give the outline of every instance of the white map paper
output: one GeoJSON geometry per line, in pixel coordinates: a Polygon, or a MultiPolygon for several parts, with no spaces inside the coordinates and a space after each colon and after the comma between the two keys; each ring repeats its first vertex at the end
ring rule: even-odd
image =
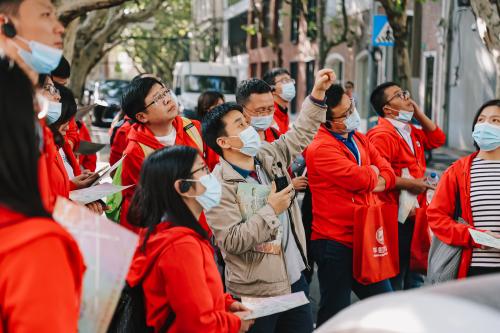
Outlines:
{"type": "MultiPolygon", "coordinates": [[[[411,193],[405,190],[401,190],[400,193],[399,200],[398,219],[399,223],[404,224],[411,212],[414,208],[418,207],[418,196],[411,193]]],[[[415,179],[411,175],[408,168],[402,168],[402,178],[415,179]]]]}
{"type": "Polygon", "coordinates": [[[70,191],[70,199],[73,201],[83,205],[90,203],[108,196],[124,190],[134,185],[122,186],[115,185],[108,183],[104,183],[98,185],[78,190],[70,191]]]}
{"type": "Polygon", "coordinates": [[[119,160],[98,178],[91,186],[96,186],[100,182],[107,177],[122,164],[123,161],[126,156],[126,155],[127,154],[123,155],[121,159],[119,160]]]}
{"type": "Polygon", "coordinates": [[[500,239],[494,237],[486,233],[469,228],[469,231],[474,241],[478,244],[498,249],[500,249],[500,239]]]}
{"type": "Polygon", "coordinates": [[[105,333],[110,322],[121,294],[133,255],[138,242],[138,235],[103,217],[93,213],[90,210],[59,196],[53,214],[54,219],[68,230],[75,239],[83,255],[86,268],[83,284],[83,292],[78,331],[84,333],[105,333]]]}
{"type": "Polygon", "coordinates": [[[309,303],[309,301],[303,291],[294,293],[275,297],[260,298],[242,297],[242,303],[252,311],[248,316],[243,319],[247,320],[254,319],[286,311],[309,303]]]}

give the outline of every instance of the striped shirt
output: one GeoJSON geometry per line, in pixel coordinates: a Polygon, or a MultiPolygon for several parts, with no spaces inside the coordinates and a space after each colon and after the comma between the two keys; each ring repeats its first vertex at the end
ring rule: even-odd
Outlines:
{"type": "MultiPolygon", "coordinates": [[[[471,169],[471,191],[470,195],[472,215],[475,228],[500,233],[500,161],[488,160],[484,160],[476,157],[473,161],[471,169]]],[[[471,266],[482,267],[500,267],[500,250],[482,250],[474,247],[473,252],[471,266]]]]}

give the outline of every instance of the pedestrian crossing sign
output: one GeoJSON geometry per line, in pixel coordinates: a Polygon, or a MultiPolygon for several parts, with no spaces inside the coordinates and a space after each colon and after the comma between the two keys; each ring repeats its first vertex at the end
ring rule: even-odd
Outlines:
{"type": "Polygon", "coordinates": [[[373,18],[373,27],[372,42],[373,46],[387,46],[391,47],[394,46],[394,36],[392,28],[388,21],[387,16],[383,15],[375,15],[373,18]]]}

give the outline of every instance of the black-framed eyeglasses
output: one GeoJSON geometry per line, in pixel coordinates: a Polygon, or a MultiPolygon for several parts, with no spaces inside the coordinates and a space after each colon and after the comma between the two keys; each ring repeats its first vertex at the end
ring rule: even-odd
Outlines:
{"type": "Polygon", "coordinates": [[[143,110],[145,110],[154,104],[158,104],[159,102],[163,100],[169,96],[171,96],[171,90],[168,88],[162,88],[153,98],[152,102],[145,106],[143,110]]]}
{"type": "Polygon", "coordinates": [[[351,115],[354,111],[355,110],[355,106],[353,101],[351,98],[351,102],[349,107],[342,115],[337,117],[333,117],[332,119],[337,119],[346,118],[351,115]]]}
{"type": "Polygon", "coordinates": [[[207,174],[210,173],[209,169],[207,165],[203,165],[203,166],[191,172],[190,171],[190,175],[193,175],[202,170],[206,172],[207,174]]]}
{"type": "Polygon", "coordinates": [[[398,97],[403,100],[406,100],[410,98],[411,96],[409,91],[407,90],[401,90],[396,93],[387,100],[384,105],[388,104],[391,101],[395,98],[398,97]]]}
{"type": "Polygon", "coordinates": [[[54,85],[50,84],[45,84],[43,87],[44,90],[48,92],[49,92],[50,95],[55,96],[60,96],[60,92],[59,91],[54,85]]]}

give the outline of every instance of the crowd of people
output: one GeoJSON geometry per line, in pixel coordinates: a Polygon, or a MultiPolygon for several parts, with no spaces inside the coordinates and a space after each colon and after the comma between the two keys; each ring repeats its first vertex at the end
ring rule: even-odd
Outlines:
{"type": "MultiPolygon", "coordinates": [[[[106,216],[141,236],[126,281],[126,290],[139,290],[145,329],[155,332],[311,332],[350,304],[352,291],[361,299],[379,294],[419,287],[424,284],[432,232],[440,241],[463,250],[456,278],[500,272],[500,251],[473,242],[470,228],[500,237],[500,100],[491,100],[480,106],[473,120],[472,137],[478,151],[455,162],[443,174],[437,187],[426,179],[426,151],[445,145],[446,135],[420,108],[407,91],[392,81],[381,84],[371,92],[370,103],[379,116],[378,124],[364,134],[359,131],[361,121],[351,81],[342,87],[331,69],[319,69],[311,93],[305,98],[297,118],[291,124],[289,107],[296,94],[295,82],[285,68],[274,68],[262,77],[240,81],[237,87],[236,102],[226,102],[223,94],[210,90],[200,95],[195,120],[182,117],[176,96],[165,81],[148,73],[134,77],[122,97],[120,113],[110,129],[111,165],[124,158],[113,179],[116,184],[133,185],[106,202],[99,200],[85,206],[94,213],[106,216]],[[309,293],[309,284],[316,264],[321,296],[318,316],[314,319],[310,303],[265,317],[250,319],[251,310],[242,304],[242,298],[279,296],[297,292],[309,293]],[[292,166],[298,157],[305,158],[305,168],[299,172],[292,166]],[[363,264],[387,259],[385,268],[363,264]]],[[[62,55],[63,28],[56,16],[56,9],[50,0],[0,0],[0,183],[0,332],[77,332],[85,264],[76,241],[51,217],[57,197],[69,198],[69,191],[89,187],[97,179],[96,156],[77,154],[81,140],[91,140],[84,121],[76,117],[78,107],[72,92],[66,85],[71,75],[71,65],[62,55]]]]}

